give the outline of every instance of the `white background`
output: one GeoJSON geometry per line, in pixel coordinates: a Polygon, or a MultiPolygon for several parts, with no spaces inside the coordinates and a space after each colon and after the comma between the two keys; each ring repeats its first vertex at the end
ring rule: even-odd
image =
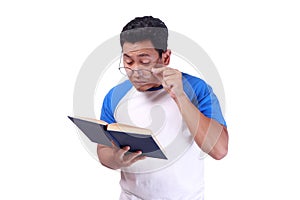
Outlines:
{"type": "Polygon", "coordinates": [[[298,137],[299,133],[299,74],[300,32],[299,28],[300,8],[296,0],[274,1],[261,0],[243,1],[154,1],[118,1],[110,0],[105,3],[98,1],[11,1],[0,2],[0,90],[1,94],[0,183],[0,199],[117,199],[120,191],[118,183],[119,174],[101,166],[83,147],[75,129],[66,116],[72,114],[73,93],[74,85],[82,64],[91,52],[103,42],[119,33],[124,25],[136,16],[152,15],[161,18],[170,29],[185,35],[199,44],[208,54],[216,65],[224,85],[226,97],[226,117],[230,136],[229,155],[221,161],[206,158],[206,200],[233,199],[300,199],[299,186],[300,173],[298,137]]]}

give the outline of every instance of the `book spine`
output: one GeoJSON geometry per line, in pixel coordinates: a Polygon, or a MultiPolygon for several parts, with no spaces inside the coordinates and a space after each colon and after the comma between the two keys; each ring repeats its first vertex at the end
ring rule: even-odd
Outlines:
{"type": "Polygon", "coordinates": [[[109,129],[108,131],[106,125],[105,128],[105,134],[117,147],[121,148],[121,145],[116,138],[115,138],[111,135],[109,129]]]}

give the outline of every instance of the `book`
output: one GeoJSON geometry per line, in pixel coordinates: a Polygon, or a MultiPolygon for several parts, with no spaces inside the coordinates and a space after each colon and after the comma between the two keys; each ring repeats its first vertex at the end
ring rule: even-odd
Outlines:
{"type": "Polygon", "coordinates": [[[130,146],[130,152],[142,151],[142,155],[149,157],[157,158],[162,159],[167,159],[164,149],[161,146],[155,136],[150,129],[147,129],[129,125],[118,123],[113,123],[109,124],[102,120],[93,119],[89,118],[81,117],[73,117],[67,116],[92,142],[112,147],[112,141],[117,147],[122,148],[126,146],[130,146]]]}

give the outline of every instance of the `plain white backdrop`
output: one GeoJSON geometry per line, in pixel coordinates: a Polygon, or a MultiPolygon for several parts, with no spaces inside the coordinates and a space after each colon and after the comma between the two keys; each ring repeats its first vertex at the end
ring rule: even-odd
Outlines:
{"type": "Polygon", "coordinates": [[[0,1],[0,89],[1,94],[0,183],[0,199],[117,199],[119,195],[119,173],[103,167],[89,154],[81,143],[74,126],[67,120],[67,115],[72,115],[74,85],[82,64],[91,52],[103,42],[119,33],[124,25],[136,16],[150,15],[161,18],[169,28],[182,34],[198,43],[208,54],[215,64],[223,81],[226,97],[226,118],[230,135],[229,154],[222,161],[216,161],[210,158],[206,158],[206,200],[233,199],[299,199],[300,166],[299,161],[299,119],[300,105],[299,85],[300,21],[299,5],[296,0],[274,1],[261,0],[243,1],[155,1],[93,1],[0,1]]]}

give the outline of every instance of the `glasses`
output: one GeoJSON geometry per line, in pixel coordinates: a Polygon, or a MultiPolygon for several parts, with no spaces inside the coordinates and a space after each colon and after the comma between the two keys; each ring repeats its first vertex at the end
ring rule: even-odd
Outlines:
{"type": "Polygon", "coordinates": [[[139,66],[142,67],[147,67],[148,69],[143,68],[139,69],[132,69],[128,67],[122,66],[120,66],[121,64],[121,60],[120,58],[119,66],[119,68],[118,68],[122,75],[123,74],[125,76],[131,77],[134,73],[135,72],[141,77],[145,78],[149,78],[154,75],[153,74],[151,70],[151,69],[157,65],[159,59],[151,63],[143,65],[143,64],[139,66]]]}
{"type": "Polygon", "coordinates": [[[130,77],[132,76],[135,71],[139,76],[141,76],[145,78],[150,78],[152,75],[152,71],[148,69],[138,69],[134,70],[130,68],[126,67],[119,67],[119,71],[124,75],[130,77]]]}

